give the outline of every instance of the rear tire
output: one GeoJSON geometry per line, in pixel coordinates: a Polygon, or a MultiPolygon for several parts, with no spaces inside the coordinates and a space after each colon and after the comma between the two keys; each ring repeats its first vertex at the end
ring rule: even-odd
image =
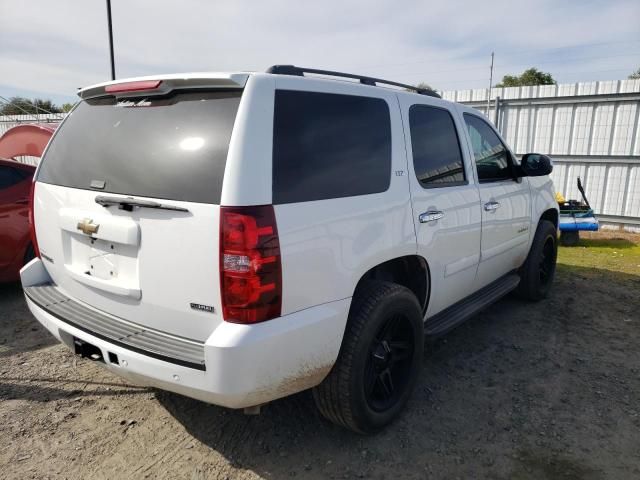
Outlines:
{"type": "Polygon", "coordinates": [[[424,343],[424,330],[421,307],[416,297],[409,289],[396,284],[376,281],[367,283],[359,287],[353,300],[341,348],[336,363],[323,383],[313,389],[314,400],[321,414],[334,423],[359,433],[372,433],[378,431],[395,419],[404,408],[416,383],[423,359],[424,343]]]}
{"type": "Polygon", "coordinates": [[[536,231],[529,254],[524,264],[521,268],[520,273],[521,280],[516,291],[517,295],[521,298],[532,301],[537,301],[541,300],[547,296],[551,288],[555,274],[557,254],[557,233],[555,225],[549,221],[544,220],[539,223],[536,231]]]}
{"type": "Polygon", "coordinates": [[[560,237],[560,242],[562,246],[570,247],[577,246],[579,242],[579,231],[567,231],[565,232],[561,232],[560,237]]]}

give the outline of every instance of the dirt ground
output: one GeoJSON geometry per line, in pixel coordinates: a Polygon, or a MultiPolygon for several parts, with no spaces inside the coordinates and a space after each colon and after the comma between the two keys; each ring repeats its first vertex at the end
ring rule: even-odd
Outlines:
{"type": "Polygon", "coordinates": [[[640,478],[640,275],[561,263],[551,297],[537,304],[527,304],[508,297],[427,348],[421,379],[404,416],[385,431],[373,437],[358,436],[327,423],[317,414],[308,391],[270,404],[255,418],[165,392],[129,385],[92,362],[76,358],[44,331],[28,312],[18,285],[0,286],[0,477],[9,479],[48,478],[154,478],[187,479],[372,478],[623,479],[640,478]]]}

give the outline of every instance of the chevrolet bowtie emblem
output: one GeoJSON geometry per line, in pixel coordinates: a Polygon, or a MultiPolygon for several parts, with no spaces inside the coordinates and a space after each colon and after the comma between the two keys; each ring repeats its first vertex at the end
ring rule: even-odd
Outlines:
{"type": "Polygon", "coordinates": [[[89,235],[97,233],[99,228],[99,224],[96,224],[92,223],[92,219],[86,218],[77,224],[77,229],[83,232],[84,234],[89,235]]]}

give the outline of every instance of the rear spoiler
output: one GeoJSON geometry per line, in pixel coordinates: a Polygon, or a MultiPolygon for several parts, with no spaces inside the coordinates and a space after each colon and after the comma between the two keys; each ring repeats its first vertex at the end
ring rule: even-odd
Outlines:
{"type": "Polygon", "coordinates": [[[249,76],[249,73],[194,73],[190,74],[175,74],[130,78],[102,83],[79,89],[78,96],[84,100],[91,98],[107,96],[113,96],[121,97],[147,95],[162,95],[178,89],[223,88],[244,88],[249,76]]]}

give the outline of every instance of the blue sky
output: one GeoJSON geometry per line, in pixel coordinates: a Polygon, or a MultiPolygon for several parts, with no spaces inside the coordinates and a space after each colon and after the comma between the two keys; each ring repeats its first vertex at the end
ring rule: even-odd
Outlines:
{"type": "MultiPolygon", "coordinates": [[[[623,78],[640,67],[640,0],[578,1],[569,0],[505,1],[362,1],[328,0],[309,2],[285,0],[229,2],[198,0],[164,2],[141,0],[112,0],[117,77],[186,71],[262,70],[278,62],[361,73],[408,83],[426,82],[439,89],[483,88],[487,86],[491,50],[496,52],[496,82],[505,74],[519,73],[532,65],[551,73],[559,83],[623,78]]],[[[56,103],[74,101],[76,88],[109,79],[109,65],[105,0],[0,0],[0,95],[52,98],[56,103]]]]}

